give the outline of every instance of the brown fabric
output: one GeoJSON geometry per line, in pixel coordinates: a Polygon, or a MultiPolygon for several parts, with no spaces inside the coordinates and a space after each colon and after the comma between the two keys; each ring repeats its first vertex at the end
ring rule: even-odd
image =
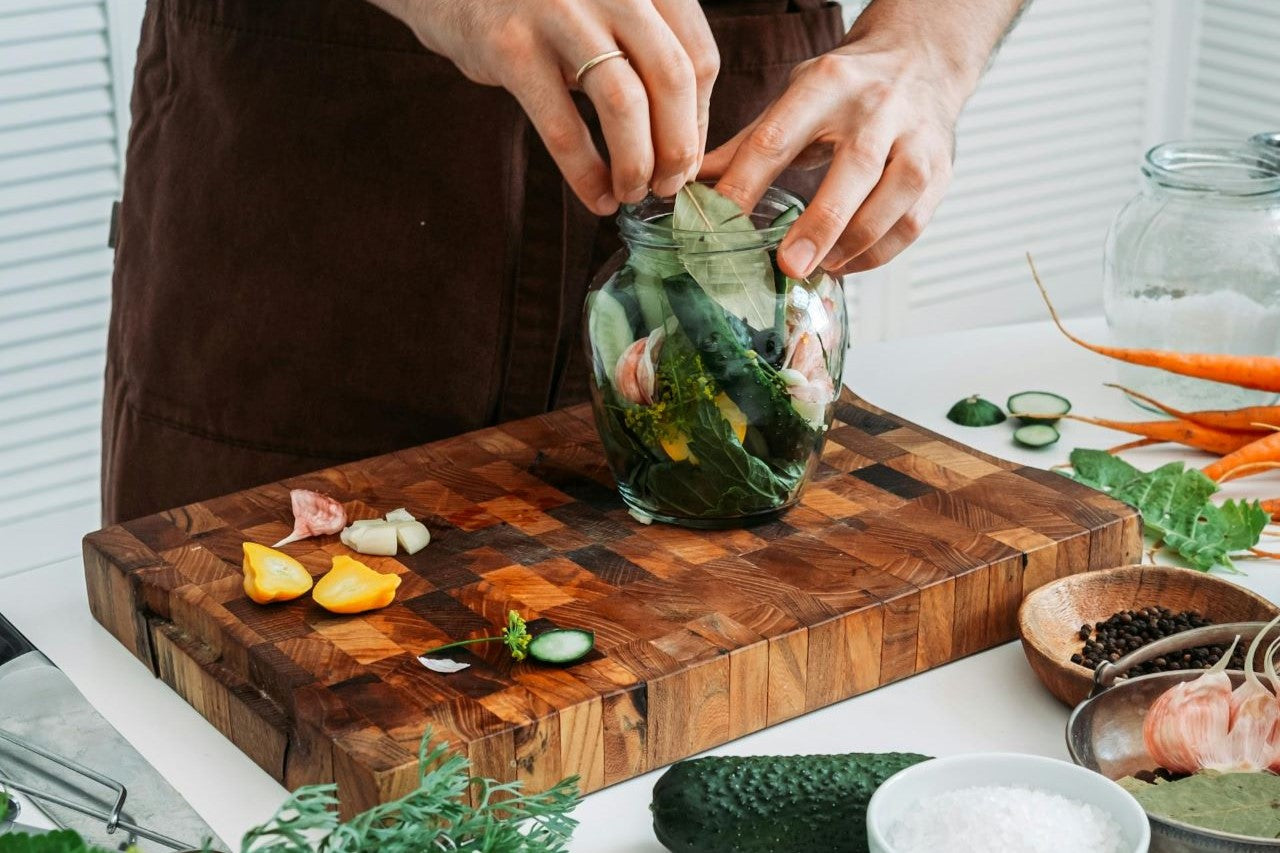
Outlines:
{"type": "MultiPolygon", "coordinates": [[[[405,27],[361,0],[150,0],[140,42],[115,274],[104,415],[103,517],[111,523],[327,465],[424,442],[585,398],[585,374],[579,343],[579,312],[591,274],[616,247],[616,229],[589,214],[568,191],[518,106],[505,91],[469,83],[448,61],[421,48],[405,27]]],[[[832,47],[842,35],[839,8],[807,0],[788,11],[742,15],[739,8],[708,4],[724,67],[712,103],[711,142],[729,137],[780,91],[793,64],[832,47]]],[[[782,182],[807,195],[816,176],[802,174],[782,182]]]]}

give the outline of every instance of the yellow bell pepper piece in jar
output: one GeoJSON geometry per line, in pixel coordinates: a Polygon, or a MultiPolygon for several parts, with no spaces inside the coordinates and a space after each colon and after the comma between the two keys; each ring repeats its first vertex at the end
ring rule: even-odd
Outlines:
{"type": "MultiPolygon", "coordinates": [[[[721,414],[730,425],[739,442],[744,441],[748,424],[746,414],[722,391],[715,397],[714,401],[721,414]]],[[[659,439],[665,453],[675,462],[688,461],[695,465],[699,463],[697,458],[690,453],[687,436],[679,431],[675,431],[659,439]]]]}
{"type": "Polygon", "coordinates": [[[296,559],[280,551],[253,542],[246,542],[242,545],[244,554],[243,567],[245,592],[254,602],[261,604],[296,599],[312,588],[313,582],[311,575],[296,559]]]}
{"type": "Polygon", "coordinates": [[[346,555],[334,556],[331,570],[315,584],[313,599],[324,608],[337,614],[354,614],[385,607],[393,601],[401,579],[397,574],[381,573],[346,555]]]}

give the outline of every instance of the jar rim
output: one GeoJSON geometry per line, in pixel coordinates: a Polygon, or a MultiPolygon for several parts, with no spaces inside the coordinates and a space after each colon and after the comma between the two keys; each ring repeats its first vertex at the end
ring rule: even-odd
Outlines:
{"type": "MultiPolygon", "coordinates": [[[[674,211],[675,197],[659,197],[651,195],[638,203],[623,205],[619,210],[617,221],[621,236],[629,243],[655,248],[679,248],[682,237],[702,236],[704,231],[676,229],[666,224],[658,224],[656,220],[674,211]]],[[[796,206],[805,207],[805,201],[798,195],[780,187],[770,185],[749,215],[757,224],[754,232],[734,232],[751,236],[734,242],[730,251],[762,248],[780,243],[792,223],[774,226],[760,224],[757,219],[769,223],[784,211],[796,206]]],[[[715,181],[697,181],[705,186],[714,186],[715,181]]]]}
{"type": "Polygon", "coordinates": [[[1142,172],[1149,180],[1164,188],[1228,197],[1245,198],[1280,193],[1280,150],[1273,151],[1256,141],[1217,140],[1166,142],[1146,151],[1142,172]]]}

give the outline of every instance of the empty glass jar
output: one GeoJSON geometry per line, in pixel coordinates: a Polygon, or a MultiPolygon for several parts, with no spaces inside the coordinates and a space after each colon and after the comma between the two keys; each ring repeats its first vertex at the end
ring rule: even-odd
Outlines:
{"type": "MultiPolygon", "coordinates": [[[[1177,142],[1157,146],[1146,153],[1141,191],[1117,214],[1106,243],[1104,307],[1114,342],[1120,346],[1168,349],[1189,352],[1280,355],[1280,150],[1249,142],[1177,142]]],[[[1150,368],[1120,365],[1121,383],[1182,409],[1229,408],[1273,402],[1275,395],[1179,376],[1150,368]]]]}

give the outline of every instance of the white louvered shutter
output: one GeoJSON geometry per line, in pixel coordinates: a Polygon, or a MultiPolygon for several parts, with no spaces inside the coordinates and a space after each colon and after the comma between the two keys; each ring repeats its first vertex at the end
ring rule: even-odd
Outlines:
{"type": "Polygon", "coordinates": [[[1265,131],[1280,131],[1280,0],[1204,0],[1198,39],[1198,59],[1194,73],[1191,101],[1192,127],[1195,136],[1210,138],[1241,138],[1265,131]]]}
{"type": "Polygon", "coordinates": [[[112,254],[106,245],[111,206],[119,191],[120,152],[106,3],[61,0],[0,0],[0,540],[6,543],[0,574],[77,553],[80,533],[97,526],[101,391],[112,254]]]}
{"type": "Polygon", "coordinates": [[[856,335],[862,340],[920,334],[1041,318],[1045,314],[1028,274],[1023,252],[1031,251],[1063,310],[1100,311],[1102,245],[1114,212],[1137,190],[1140,157],[1148,142],[1155,87],[1151,81],[1166,71],[1153,66],[1153,45],[1170,10],[1158,11],[1151,0],[1036,0],[1008,39],[959,122],[954,183],[923,238],[886,269],[849,279],[861,303],[856,335]]]}

